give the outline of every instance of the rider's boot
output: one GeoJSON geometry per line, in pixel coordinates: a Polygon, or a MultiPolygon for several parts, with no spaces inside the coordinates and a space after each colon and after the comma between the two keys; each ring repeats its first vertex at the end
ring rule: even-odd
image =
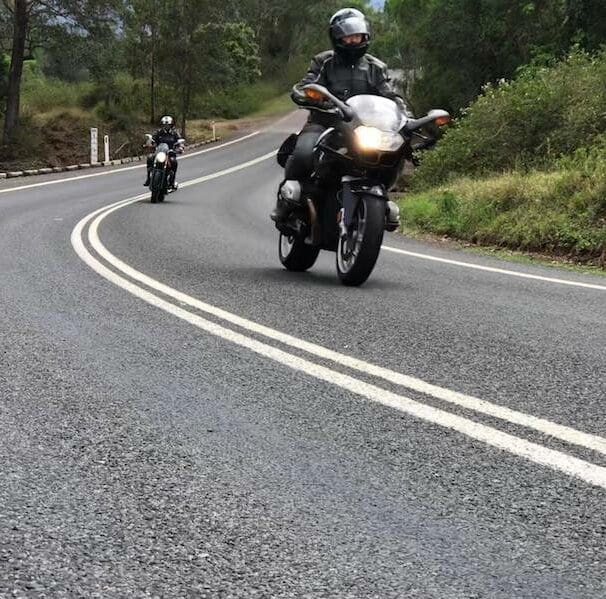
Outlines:
{"type": "Polygon", "coordinates": [[[178,166],[175,159],[173,166],[170,181],[170,186],[173,191],[177,191],[178,185],[176,181],[176,176],[178,168],[178,166]]]}
{"type": "Polygon", "coordinates": [[[143,185],[146,187],[149,187],[150,183],[151,175],[151,169],[148,168],[147,171],[146,179],[143,185]]]}
{"type": "Polygon", "coordinates": [[[398,205],[389,199],[388,204],[388,211],[386,219],[385,230],[392,232],[398,230],[400,226],[400,213],[398,205]]]}

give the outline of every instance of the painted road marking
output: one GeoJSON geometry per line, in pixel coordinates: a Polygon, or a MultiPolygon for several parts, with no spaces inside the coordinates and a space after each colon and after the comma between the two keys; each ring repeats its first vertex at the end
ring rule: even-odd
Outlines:
{"type": "Polygon", "coordinates": [[[564,285],[580,287],[602,291],[606,291],[606,285],[601,285],[590,283],[585,283],[552,277],[548,277],[493,267],[486,266],[428,255],[426,254],[399,249],[389,246],[383,245],[382,249],[390,252],[413,257],[442,263],[462,267],[523,278],[564,285]]]}
{"type": "Polygon", "coordinates": [[[270,328],[216,307],[172,288],[134,269],[119,259],[104,246],[98,235],[98,228],[102,221],[113,212],[138,200],[138,197],[120,202],[101,211],[93,221],[89,231],[89,240],[94,250],[105,260],[122,273],[131,278],[174,299],[182,305],[191,307],[237,326],[245,330],[321,358],[360,372],[435,398],[466,409],[531,429],[560,440],[592,450],[606,455],[606,439],[540,418],[517,411],[471,396],[444,388],[329,349],[270,328]]]}
{"type": "MultiPolygon", "coordinates": [[[[83,241],[83,231],[91,219],[105,214],[101,209],[82,219],[73,230],[71,237],[72,246],[78,255],[87,265],[104,278],[142,300],[210,334],[247,349],[287,367],[385,406],[390,407],[423,420],[458,432],[496,448],[585,481],[590,484],[606,489],[606,468],[597,465],[525,440],[493,428],[413,400],[407,397],[391,392],[350,376],[317,364],[207,320],[167,301],[115,273],[100,262],[88,251],[83,241]]],[[[112,206],[126,205],[130,202],[122,202],[112,206]]]]}
{"type": "MultiPolygon", "coordinates": [[[[84,245],[82,235],[84,228],[95,218],[89,229],[89,241],[100,256],[127,275],[175,299],[182,305],[188,305],[243,328],[305,351],[319,358],[325,358],[365,373],[478,412],[500,418],[602,453],[606,453],[606,439],[585,433],[442,388],[344,355],[262,326],[185,295],[133,269],[114,256],[103,246],[98,236],[98,228],[103,219],[116,210],[147,196],[146,194],[124,200],[95,211],[80,221],[72,233],[72,245],[80,257],[100,275],[145,301],[193,324],[199,328],[295,369],[380,403],[459,432],[493,446],[600,486],[606,489],[606,469],[591,463],[502,432],[495,429],[418,402],[324,367],[216,324],[172,304],[116,274],[94,258],[84,245]]],[[[184,186],[198,184],[257,164],[273,156],[274,152],[238,166],[185,183],[184,186]]]]}

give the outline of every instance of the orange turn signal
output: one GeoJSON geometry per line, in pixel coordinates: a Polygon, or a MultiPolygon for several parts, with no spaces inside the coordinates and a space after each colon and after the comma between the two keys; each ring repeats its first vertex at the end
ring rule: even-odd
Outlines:
{"type": "Polygon", "coordinates": [[[305,95],[312,100],[317,101],[319,101],[324,100],[325,96],[321,93],[313,89],[306,89],[305,91],[305,95]]]}
{"type": "Polygon", "coordinates": [[[443,126],[450,123],[451,121],[451,117],[449,116],[443,116],[435,119],[434,123],[438,126],[443,126]]]}

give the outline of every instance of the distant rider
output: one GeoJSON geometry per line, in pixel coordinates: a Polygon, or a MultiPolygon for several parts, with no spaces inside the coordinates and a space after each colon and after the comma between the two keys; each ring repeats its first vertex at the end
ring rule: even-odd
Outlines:
{"type": "MultiPolygon", "coordinates": [[[[162,143],[167,144],[170,150],[175,150],[177,143],[181,136],[175,126],[173,116],[167,115],[161,118],[160,124],[161,126],[152,137],[155,147],[162,143]]],[[[171,163],[170,167],[172,172],[170,179],[172,189],[176,189],[176,175],[178,167],[176,156],[170,157],[171,163]]],[[[153,168],[155,153],[150,153],[147,158],[147,176],[143,186],[150,186],[151,172],[153,168]]]]}
{"type": "MultiPolygon", "coordinates": [[[[394,100],[405,113],[409,114],[405,103],[392,86],[386,65],[375,57],[367,53],[371,36],[369,24],[364,14],[357,9],[345,8],[334,14],[329,22],[329,34],[333,49],[316,55],[312,60],[307,74],[292,90],[291,97],[299,106],[315,106],[324,109],[331,109],[331,103],[315,102],[306,95],[302,87],[312,83],[322,85],[340,99],[344,101],[353,96],[364,94],[378,95],[394,100]]],[[[304,185],[313,171],[313,149],[319,137],[331,123],[331,116],[312,109],[307,123],[299,134],[296,146],[285,167],[285,180],[297,180],[304,185]]],[[[292,209],[279,195],[276,207],[270,217],[277,222],[284,221],[292,209]]]]}

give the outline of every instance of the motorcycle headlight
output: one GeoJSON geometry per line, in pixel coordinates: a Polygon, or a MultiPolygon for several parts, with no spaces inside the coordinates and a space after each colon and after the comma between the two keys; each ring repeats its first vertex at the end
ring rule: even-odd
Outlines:
{"type": "Polygon", "coordinates": [[[158,152],[155,159],[157,163],[162,163],[166,162],[167,158],[167,154],[164,152],[158,152]]]}
{"type": "Polygon", "coordinates": [[[404,139],[399,133],[393,132],[386,132],[374,127],[360,126],[355,129],[355,134],[359,147],[363,150],[373,150],[389,152],[398,150],[404,143],[404,139]]]}

